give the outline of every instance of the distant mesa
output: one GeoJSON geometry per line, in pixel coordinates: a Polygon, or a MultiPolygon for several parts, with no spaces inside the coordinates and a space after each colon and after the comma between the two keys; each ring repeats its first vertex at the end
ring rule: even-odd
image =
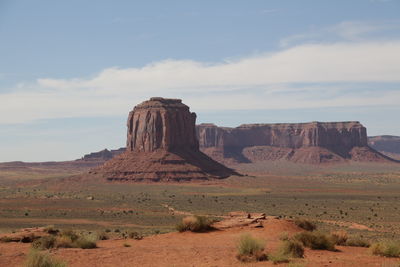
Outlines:
{"type": "Polygon", "coordinates": [[[313,164],[343,162],[348,160],[357,161],[389,162],[394,160],[368,146],[368,141],[366,128],[362,124],[357,121],[349,121],[347,122],[321,122],[299,123],[265,124],[245,124],[235,128],[219,127],[213,124],[202,124],[197,126],[196,130],[199,141],[201,151],[220,162],[226,164],[249,163],[267,161],[286,160],[299,163],[309,163],[313,164]]]}
{"type": "MultiPolygon", "coordinates": [[[[158,97],[154,97],[138,105],[129,113],[127,124],[128,131],[126,151],[106,162],[101,166],[91,171],[91,173],[102,174],[108,181],[169,181],[192,180],[218,178],[225,178],[237,173],[212,159],[200,151],[195,129],[196,114],[189,111],[189,107],[182,103],[181,99],[169,99],[158,97]]],[[[103,151],[103,155],[110,156],[110,154],[103,151]]]]}
{"type": "Polygon", "coordinates": [[[400,136],[384,135],[380,136],[372,136],[368,138],[368,142],[369,146],[380,152],[385,155],[395,159],[400,160],[400,136]]]}
{"type": "MultiPolygon", "coordinates": [[[[196,132],[200,150],[216,161],[231,166],[242,163],[252,163],[283,160],[299,163],[315,164],[332,163],[339,163],[348,161],[369,162],[394,162],[400,160],[400,137],[387,135],[368,137],[366,128],[359,121],[349,121],[347,122],[321,122],[299,123],[255,124],[245,124],[235,128],[225,127],[219,127],[211,123],[204,123],[196,126],[196,132]]],[[[136,137],[132,137],[132,133],[128,133],[128,150],[138,150],[142,142],[136,137]]],[[[83,159],[96,158],[108,161],[110,153],[101,151],[87,155],[83,159]]],[[[113,156],[123,152],[124,148],[110,151],[113,156]]],[[[147,143],[142,149],[148,149],[155,144],[147,143]]],[[[189,147],[193,144],[189,142],[189,147]]]]}
{"type": "Polygon", "coordinates": [[[125,150],[125,148],[118,148],[120,149],[111,150],[105,149],[98,152],[93,152],[89,154],[84,155],[80,160],[85,161],[97,161],[108,160],[124,152],[125,150]]]}

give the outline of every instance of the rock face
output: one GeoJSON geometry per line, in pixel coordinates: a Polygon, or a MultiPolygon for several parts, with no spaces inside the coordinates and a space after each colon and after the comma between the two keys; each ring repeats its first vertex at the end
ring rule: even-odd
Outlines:
{"type": "Polygon", "coordinates": [[[195,126],[196,114],[189,111],[189,107],[183,104],[180,99],[153,98],[136,106],[129,114],[127,125],[128,129],[127,148],[128,151],[143,152],[152,152],[158,149],[169,151],[185,149],[198,150],[199,145],[196,136],[195,126]]]}
{"type": "Polygon", "coordinates": [[[213,160],[199,150],[199,144],[197,139],[195,126],[196,114],[189,111],[189,107],[183,104],[180,99],[167,99],[155,97],[136,106],[129,114],[127,125],[128,129],[126,151],[110,160],[100,167],[92,171],[92,173],[101,173],[108,181],[140,181],[144,180],[159,181],[169,181],[216,178],[224,178],[237,173],[232,170],[213,160]]]}
{"type": "Polygon", "coordinates": [[[383,135],[381,136],[373,136],[368,138],[368,142],[369,146],[382,153],[386,155],[395,159],[400,160],[400,136],[383,135]]]}
{"type": "Polygon", "coordinates": [[[219,127],[212,124],[202,124],[197,126],[197,134],[201,150],[218,161],[230,164],[284,159],[296,162],[307,163],[340,162],[349,159],[360,161],[385,161],[390,159],[368,147],[366,128],[356,121],[350,122],[319,122],[288,124],[247,124],[234,128],[219,127]]]}

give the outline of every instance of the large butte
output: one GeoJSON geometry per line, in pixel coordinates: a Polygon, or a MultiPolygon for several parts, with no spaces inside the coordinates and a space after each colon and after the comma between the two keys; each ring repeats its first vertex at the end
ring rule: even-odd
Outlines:
{"type": "Polygon", "coordinates": [[[195,128],[196,114],[189,111],[189,107],[182,103],[181,99],[169,99],[158,97],[154,97],[138,105],[129,113],[127,125],[128,129],[126,151],[120,155],[115,157],[91,172],[100,174],[110,181],[166,181],[218,179],[228,177],[237,173],[212,159],[200,151],[195,128]]]}

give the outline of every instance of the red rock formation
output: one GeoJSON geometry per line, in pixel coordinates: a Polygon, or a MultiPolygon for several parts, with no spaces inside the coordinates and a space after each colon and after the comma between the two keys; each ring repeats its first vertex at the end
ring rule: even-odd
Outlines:
{"type": "Polygon", "coordinates": [[[189,111],[189,107],[183,104],[180,99],[166,99],[158,97],[154,97],[138,105],[129,114],[127,125],[128,127],[127,150],[138,152],[151,152],[159,149],[163,149],[168,151],[184,149],[191,149],[198,150],[198,142],[196,137],[195,126],[196,114],[189,111]]]}
{"type": "Polygon", "coordinates": [[[359,122],[354,121],[350,122],[321,122],[286,124],[247,124],[234,128],[218,127],[212,124],[202,124],[197,126],[197,133],[201,150],[218,161],[226,163],[238,163],[285,159],[296,162],[307,163],[336,162],[343,161],[347,159],[351,159],[359,161],[385,161],[388,159],[381,154],[368,147],[366,129],[359,122]]]}
{"type": "Polygon", "coordinates": [[[113,157],[113,153],[107,149],[105,149],[97,152],[93,152],[89,154],[84,155],[81,160],[87,161],[100,160],[108,160],[112,158],[113,157]]]}
{"type": "Polygon", "coordinates": [[[236,173],[230,169],[213,160],[199,150],[199,145],[197,140],[195,126],[196,114],[189,111],[189,107],[185,105],[178,99],[167,99],[156,97],[137,105],[129,114],[127,126],[128,126],[127,147],[126,151],[107,162],[102,166],[92,171],[92,173],[100,173],[109,180],[128,181],[139,181],[144,180],[161,181],[202,179],[217,178],[224,178],[236,173]]]}

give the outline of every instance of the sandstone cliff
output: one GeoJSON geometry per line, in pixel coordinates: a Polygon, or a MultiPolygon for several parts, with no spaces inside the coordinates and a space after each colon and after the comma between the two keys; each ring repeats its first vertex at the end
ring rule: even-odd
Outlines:
{"type": "Polygon", "coordinates": [[[197,126],[196,130],[201,150],[218,161],[226,163],[241,163],[284,159],[296,162],[309,163],[336,162],[344,161],[348,159],[360,161],[385,161],[390,159],[368,147],[366,128],[356,121],[349,122],[325,122],[269,124],[245,124],[235,128],[219,127],[212,124],[202,124],[197,126]]]}
{"type": "Polygon", "coordinates": [[[196,136],[195,128],[196,114],[189,111],[189,107],[183,104],[180,99],[151,98],[150,100],[136,106],[129,114],[127,125],[128,129],[127,146],[127,151],[144,152],[151,152],[157,149],[163,149],[168,151],[184,149],[189,149],[198,150],[198,142],[196,136]]]}
{"type": "Polygon", "coordinates": [[[195,128],[196,114],[189,111],[189,107],[183,104],[180,99],[167,99],[156,97],[137,105],[129,114],[127,125],[128,129],[127,138],[127,147],[125,152],[108,161],[103,165],[91,172],[102,174],[108,181],[139,181],[144,180],[161,181],[202,179],[217,178],[224,178],[236,173],[230,169],[215,161],[200,151],[195,128]]]}

